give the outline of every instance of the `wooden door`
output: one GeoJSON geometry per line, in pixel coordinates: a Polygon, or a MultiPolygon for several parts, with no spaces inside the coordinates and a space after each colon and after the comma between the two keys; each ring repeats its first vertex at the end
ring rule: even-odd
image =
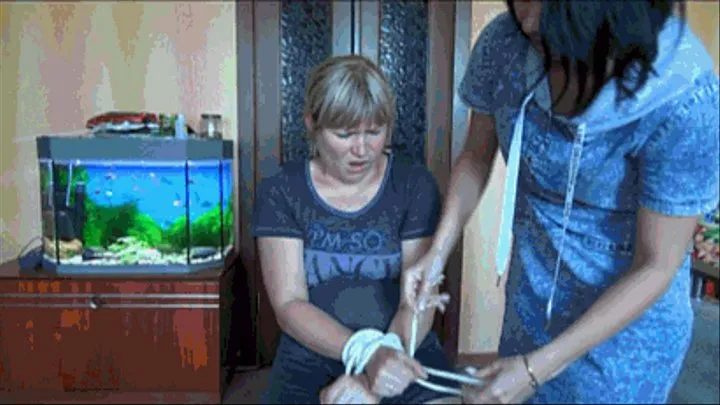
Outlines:
{"type": "MultiPolygon", "coordinates": [[[[468,111],[458,102],[455,91],[469,52],[471,4],[465,1],[338,0],[334,1],[314,0],[242,1],[237,2],[238,121],[240,220],[240,252],[242,261],[249,274],[249,284],[254,294],[255,329],[259,364],[269,364],[272,360],[277,342],[278,328],[263,286],[254,243],[250,231],[256,186],[261,179],[276,173],[283,162],[306,157],[308,153],[302,116],[305,85],[310,69],[331,55],[360,53],[376,61],[389,78],[397,99],[398,123],[393,134],[393,152],[401,158],[425,163],[435,175],[443,192],[447,186],[452,162],[461,149],[467,127],[468,111]]],[[[450,356],[456,357],[462,258],[460,248],[449,261],[446,288],[453,297],[452,304],[436,326],[450,356]]]]}

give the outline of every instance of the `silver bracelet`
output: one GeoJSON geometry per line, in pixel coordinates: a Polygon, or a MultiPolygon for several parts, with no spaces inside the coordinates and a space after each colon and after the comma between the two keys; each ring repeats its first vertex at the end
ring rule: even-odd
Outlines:
{"type": "Polygon", "coordinates": [[[530,366],[526,355],[521,356],[527,372],[529,376],[531,381],[530,384],[533,389],[533,390],[537,391],[540,385],[533,372],[530,366]]]}

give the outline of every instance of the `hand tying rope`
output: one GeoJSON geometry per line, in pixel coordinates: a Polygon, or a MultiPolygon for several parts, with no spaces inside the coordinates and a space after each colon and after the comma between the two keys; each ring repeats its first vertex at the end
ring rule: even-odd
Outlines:
{"type": "MultiPolygon", "coordinates": [[[[380,330],[367,328],[359,330],[352,335],[345,345],[342,352],[342,360],[345,366],[345,375],[357,375],[363,372],[365,367],[379,347],[384,346],[400,351],[405,351],[399,336],[394,333],[383,334],[380,330]]],[[[483,385],[482,380],[464,375],[431,368],[423,367],[427,374],[430,375],[471,385],[483,385]]],[[[415,379],[417,384],[434,391],[458,396],[462,395],[461,390],[432,383],[422,379],[415,379]]],[[[410,357],[414,357],[416,345],[418,322],[418,314],[416,311],[412,318],[410,344],[407,353],[410,357]]]]}

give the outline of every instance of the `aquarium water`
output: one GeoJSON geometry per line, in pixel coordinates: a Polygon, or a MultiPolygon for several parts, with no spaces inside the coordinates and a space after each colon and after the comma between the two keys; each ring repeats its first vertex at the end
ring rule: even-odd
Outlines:
{"type": "Polygon", "coordinates": [[[165,162],[158,161],[82,160],[64,161],[60,160],[40,159],[42,194],[42,213],[45,248],[45,262],[59,266],[66,273],[95,272],[99,266],[125,272],[146,272],[154,267],[163,272],[182,272],[221,264],[233,242],[232,187],[232,159],[165,162]]]}

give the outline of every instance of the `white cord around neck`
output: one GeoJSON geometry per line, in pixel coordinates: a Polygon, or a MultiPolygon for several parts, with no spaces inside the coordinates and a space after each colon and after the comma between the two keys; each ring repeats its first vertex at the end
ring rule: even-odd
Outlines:
{"type": "MultiPolygon", "coordinates": [[[[393,333],[383,333],[375,329],[361,329],[354,333],[344,346],[342,353],[342,360],[345,365],[345,375],[356,375],[362,373],[365,367],[377,349],[381,346],[389,347],[399,351],[405,351],[398,335],[393,333]]],[[[471,385],[483,385],[482,380],[464,375],[431,368],[423,367],[426,374],[471,385]]],[[[461,390],[437,384],[421,379],[415,379],[416,383],[426,388],[434,391],[458,396],[462,395],[461,390]]],[[[416,346],[418,323],[418,313],[414,313],[412,318],[410,342],[407,353],[410,357],[414,357],[416,346]]]]}

